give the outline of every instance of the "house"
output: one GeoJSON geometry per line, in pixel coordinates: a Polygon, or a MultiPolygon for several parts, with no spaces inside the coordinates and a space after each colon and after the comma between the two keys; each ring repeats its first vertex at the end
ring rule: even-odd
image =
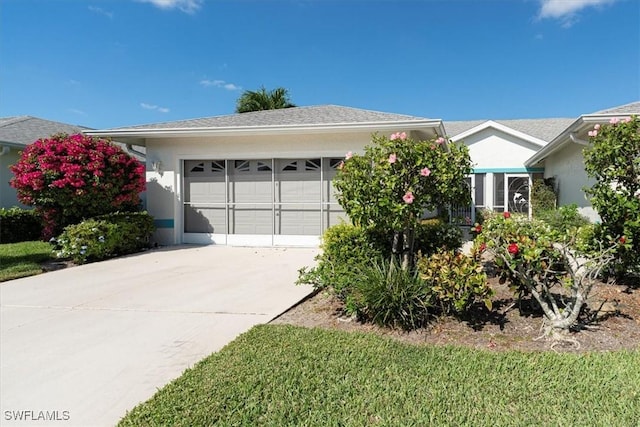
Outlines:
{"type": "Polygon", "coordinates": [[[370,142],[372,133],[388,134],[405,130],[412,138],[425,139],[446,135],[441,120],[430,119],[329,105],[254,112],[86,132],[91,135],[111,138],[122,143],[147,148],[147,209],[155,218],[158,229],[155,238],[159,244],[210,243],[237,245],[316,245],[324,229],[344,219],[344,213],[335,198],[331,180],[347,151],[360,151],[370,142]]]}
{"type": "Polygon", "coordinates": [[[586,197],[583,188],[593,185],[593,181],[586,176],[582,151],[588,144],[588,132],[592,130],[595,124],[607,124],[613,118],[625,118],[634,115],[640,115],[640,101],[628,104],[583,115],[571,123],[545,146],[525,161],[525,167],[544,170],[544,178],[554,178],[558,197],[558,205],[578,204],[579,212],[593,221],[597,221],[599,217],[586,197]]]}
{"type": "MultiPolygon", "coordinates": [[[[373,133],[389,134],[400,131],[407,132],[413,139],[428,139],[444,136],[468,146],[474,170],[467,180],[475,207],[456,209],[451,214],[463,224],[473,222],[476,209],[530,213],[530,188],[534,178],[554,177],[559,190],[559,205],[577,203],[585,215],[596,217],[581,189],[587,183],[581,152],[587,133],[595,123],[606,123],[613,117],[623,117],[640,112],[640,102],[630,104],[582,116],[576,120],[563,118],[510,120],[446,121],[331,105],[289,108],[100,130],[83,130],[89,135],[112,138],[137,157],[146,155],[147,209],[155,218],[157,229],[155,239],[159,244],[208,243],[235,245],[316,245],[324,229],[345,219],[345,214],[335,199],[332,180],[347,151],[361,152],[373,133]]],[[[0,140],[8,153],[40,137],[33,134],[20,144],[3,135],[12,124],[27,127],[34,118],[6,118],[0,125],[0,140]]],[[[60,130],[46,130],[45,136],[60,130]]]]}
{"type": "Polygon", "coordinates": [[[561,118],[546,119],[461,121],[443,122],[451,141],[462,142],[468,147],[473,164],[473,173],[468,179],[467,183],[471,189],[474,209],[457,209],[452,215],[459,223],[474,222],[476,209],[485,209],[498,212],[509,211],[530,214],[529,194],[533,179],[542,177],[544,171],[542,167],[526,166],[525,161],[541,149],[555,136],[568,126],[574,120],[561,118]]]}
{"type": "Polygon", "coordinates": [[[28,145],[39,139],[47,137],[57,133],[64,133],[73,134],[81,132],[88,129],[88,128],[47,120],[29,116],[16,116],[0,118],[0,208],[9,208],[13,206],[25,207],[18,202],[15,189],[10,186],[9,181],[14,177],[8,167],[17,162],[20,156],[20,152],[28,145]]]}

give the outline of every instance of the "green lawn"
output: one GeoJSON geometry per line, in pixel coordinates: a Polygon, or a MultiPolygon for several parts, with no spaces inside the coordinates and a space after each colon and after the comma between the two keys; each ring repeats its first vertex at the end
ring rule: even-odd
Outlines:
{"type": "Polygon", "coordinates": [[[185,372],[180,378],[162,389],[151,399],[135,408],[120,422],[120,426],[208,426],[365,426],[374,425],[397,426],[637,426],[640,419],[640,352],[568,354],[476,351],[464,348],[407,345],[374,335],[275,325],[265,325],[256,327],[185,372]]]}
{"type": "Polygon", "coordinates": [[[48,242],[34,241],[4,244],[0,244],[0,282],[41,273],[40,263],[52,258],[52,251],[51,246],[48,242]]]}

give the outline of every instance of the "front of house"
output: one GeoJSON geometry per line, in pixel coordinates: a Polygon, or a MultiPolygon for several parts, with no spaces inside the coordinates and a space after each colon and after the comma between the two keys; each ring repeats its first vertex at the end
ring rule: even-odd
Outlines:
{"type": "Polygon", "coordinates": [[[158,230],[155,237],[159,244],[198,243],[268,246],[316,246],[323,231],[346,218],[335,197],[331,181],[347,151],[359,152],[370,142],[372,133],[390,134],[399,131],[406,131],[415,139],[429,139],[444,135],[442,121],[335,106],[319,106],[282,109],[92,132],[88,134],[109,137],[126,144],[146,147],[147,158],[147,210],[154,216],[158,230]]]}
{"type": "MultiPolygon", "coordinates": [[[[567,125],[565,119],[510,121],[452,122],[329,105],[274,110],[87,132],[92,135],[111,138],[130,147],[144,146],[147,156],[147,209],[155,218],[158,229],[155,238],[159,244],[204,243],[268,246],[306,246],[318,244],[320,236],[325,229],[346,219],[334,195],[332,180],[346,152],[362,152],[374,132],[386,135],[400,131],[406,132],[414,139],[428,139],[449,135],[453,141],[462,141],[469,146],[474,172],[468,180],[475,207],[499,211],[508,210],[529,213],[529,189],[534,175],[542,173],[542,169],[525,167],[524,162],[546,144],[545,136],[567,125]]],[[[474,221],[475,209],[463,208],[451,213],[462,224],[474,221]]]]}

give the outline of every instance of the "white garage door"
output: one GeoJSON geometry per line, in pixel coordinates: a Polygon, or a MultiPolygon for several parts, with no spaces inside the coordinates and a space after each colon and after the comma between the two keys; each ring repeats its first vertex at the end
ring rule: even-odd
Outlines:
{"type": "Polygon", "coordinates": [[[313,159],[243,159],[221,160],[184,160],[184,242],[212,242],[224,244],[251,245],[315,245],[324,229],[345,219],[344,213],[336,201],[331,181],[341,160],[337,158],[317,158],[313,159]]]}

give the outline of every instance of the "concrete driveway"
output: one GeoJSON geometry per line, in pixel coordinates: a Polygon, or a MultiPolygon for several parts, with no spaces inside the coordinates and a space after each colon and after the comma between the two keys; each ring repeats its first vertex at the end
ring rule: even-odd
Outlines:
{"type": "Polygon", "coordinates": [[[268,322],[310,293],[311,287],[294,285],[299,267],[312,264],[317,249],[220,247],[212,246],[170,248],[48,273],[37,276],[0,283],[1,320],[0,325],[0,425],[110,426],[115,424],[129,410],[207,355],[218,350],[254,325],[268,322]]]}

